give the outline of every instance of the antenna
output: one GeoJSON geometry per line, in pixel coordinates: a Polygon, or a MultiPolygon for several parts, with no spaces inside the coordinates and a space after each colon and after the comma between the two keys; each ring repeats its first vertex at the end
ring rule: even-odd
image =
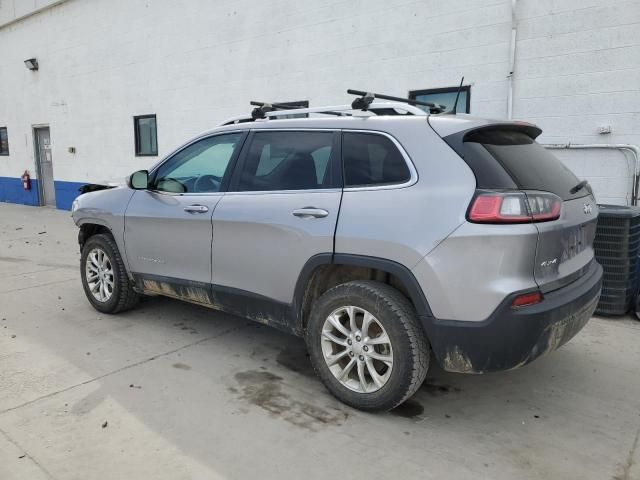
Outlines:
{"type": "Polygon", "coordinates": [[[454,114],[455,115],[457,111],[457,105],[462,87],[464,79],[464,76],[462,76],[459,86],[456,96],[453,108],[450,113],[454,114]]]}

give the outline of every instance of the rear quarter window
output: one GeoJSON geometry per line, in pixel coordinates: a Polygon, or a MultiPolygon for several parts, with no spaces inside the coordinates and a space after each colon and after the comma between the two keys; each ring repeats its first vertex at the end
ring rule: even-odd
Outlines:
{"type": "Polygon", "coordinates": [[[401,153],[391,140],[383,135],[370,133],[343,133],[343,154],[345,186],[350,187],[380,185],[387,185],[403,183],[410,179],[410,171],[404,158],[401,153]]]}

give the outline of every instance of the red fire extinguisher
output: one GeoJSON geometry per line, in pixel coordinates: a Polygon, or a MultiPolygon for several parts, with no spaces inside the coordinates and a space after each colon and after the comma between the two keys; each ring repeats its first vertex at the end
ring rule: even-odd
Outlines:
{"type": "Polygon", "coordinates": [[[21,177],[23,188],[23,189],[27,191],[31,190],[31,181],[30,176],[27,170],[26,169],[21,177]]]}

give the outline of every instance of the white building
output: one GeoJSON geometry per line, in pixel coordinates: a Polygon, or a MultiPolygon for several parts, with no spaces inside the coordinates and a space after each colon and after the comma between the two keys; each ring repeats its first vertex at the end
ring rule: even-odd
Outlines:
{"type": "MultiPolygon", "coordinates": [[[[278,102],[307,101],[312,105],[348,103],[347,87],[406,97],[410,92],[455,87],[464,74],[471,113],[482,116],[523,119],[536,123],[545,131],[538,141],[556,144],[640,144],[640,3],[636,0],[423,0],[180,0],[0,0],[0,200],[38,205],[48,203],[67,209],[82,183],[119,179],[135,170],[149,167],[175,146],[228,117],[250,112],[249,99],[278,102]],[[20,177],[26,169],[35,180],[31,191],[23,190],[20,177]],[[138,147],[134,130],[136,121],[142,133],[138,147]]],[[[557,151],[578,176],[589,178],[601,203],[630,203],[636,165],[631,149],[557,151]]]]}

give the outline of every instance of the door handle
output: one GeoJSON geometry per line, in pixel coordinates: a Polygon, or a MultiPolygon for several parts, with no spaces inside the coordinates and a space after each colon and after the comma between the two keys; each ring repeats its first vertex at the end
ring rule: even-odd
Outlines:
{"type": "Polygon", "coordinates": [[[207,206],[201,205],[190,205],[186,207],[184,207],[184,211],[191,213],[204,213],[208,211],[209,210],[207,206]]]}
{"type": "Polygon", "coordinates": [[[323,218],[329,215],[328,211],[323,209],[312,207],[306,207],[297,209],[292,212],[294,216],[302,218],[323,218]]]}

